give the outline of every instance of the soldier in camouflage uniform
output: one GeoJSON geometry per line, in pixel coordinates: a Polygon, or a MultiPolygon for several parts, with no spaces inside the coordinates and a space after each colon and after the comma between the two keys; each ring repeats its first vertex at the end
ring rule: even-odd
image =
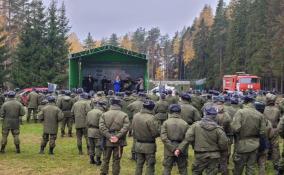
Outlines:
{"type": "Polygon", "coordinates": [[[64,96],[60,98],[57,102],[57,106],[61,109],[64,115],[64,117],[61,124],[61,137],[64,137],[65,135],[65,127],[67,124],[68,130],[68,136],[71,137],[72,137],[72,128],[73,122],[71,110],[74,103],[73,102],[72,98],[70,97],[71,95],[71,91],[67,90],[64,94],[65,94],[64,96]]]}
{"type": "Polygon", "coordinates": [[[154,91],[153,89],[152,94],[148,94],[148,98],[153,101],[155,102],[159,101],[159,97],[156,93],[158,92],[155,90],[154,91]]]}
{"type": "MultiPolygon", "coordinates": [[[[265,140],[260,140],[260,146],[258,150],[258,154],[257,159],[259,170],[259,175],[265,175],[266,173],[266,165],[268,152],[269,146],[268,138],[269,138],[271,134],[272,126],[271,122],[263,116],[265,120],[265,136],[266,136],[265,140]],[[264,141],[263,143],[261,142],[264,141]]],[[[258,111],[263,114],[265,109],[265,103],[260,101],[254,103],[254,104],[257,111],[258,111]]]]}
{"type": "Polygon", "coordinates": [[[100,143],[101,145],[101,136],[102,138],[99,128],[99,122],[100,118],[102,115],[107,109],[107,102],[105,101],[97,101],[94,107],[94,109],[89,112],[88,111],[87,117],[88,137],[90,148],[89,147],[90,164],[102,165],[101,164],[101,159],[102,149],[100,143]]]}
{"type": "Polygon", "coordinates": [[[253,104],[254,98],[250,95],[246,95],[244,98],[244,105],[243,109],[238,110],[238,111],[235,115],[231,124],[232,129],[235,136],[234,163],[234,175],[241,175],[246,167],[246,174],[249,175],[255,174],[255,166],[257,162],[257,153],[259,146],[260,138],[263,137],[265,138],[265,121],[263,115],[256,110],[253,104]]]}
{"type": "Polygon", "coordinates": [[[177,164],[179,171],[180,175],[187,175],[188,173],[187,169],[188,149],[188,144],[184,145],[183,145],[182,149],[180,146],[185,137],[185,135],[189,127],[189,126],[183,119],[182,120],[180,115],[181,111],[181,106],[177,104],[174,104],[169,107],[169,111],[170,111],[169,117],[163,124],[161,128],[161,140],[163,141],[164,145],[164,159],[163,163],[164,169],[164,175],[170,175],[171,173],[172,168],[175,162],[177,164]]]}
{"type": "Polygon", "coordinates": [[[133,115],[131,111],[127,108],[129,104],[130,104],[136,100],[130,95],[132,94],[131,91],[127,91],[126,90],[125,95],[122,100],[122,111],[126,113],[128,115],[130,123],[129,134],[130,138],[132,135],[132,129],[131,125],[133,117],[133,115]]]}
{"type": "Polygon", "coordinates": [[[168,112],[169,104],[166,100],[165,97],[166,99],[166,94],[163,93],[159,96],[161,97],[159,101],[157,102],[154,110],[155,116],[155,117],[159,122],[161,126],[166,119],[167,121],[168,116],[168,112]]]}
{"type": "Polygon", "coordinates": [[[108,102],[108,106],[110,106],[110,100],[113,98],[115,98],[115,95],[113,90],[109,90],[108,93],[108,95],[106,97],[108,102]]]}
{"type": "Polygon", "coordinates": [[[193,106],[190,104],[191,100],[191,98],[190,94],[186,93],[183,93],[181,96],[181,102],[179,103],[181,106],[181,115],[182,119],[186,121],[189,125],[191,125],[195,122],[201,120],[200,114],[198,110],[193,106]]]}
{"type": "MultiPolygon", "coordinates": [[[[136,113],[140,112],[143,106],[144,101],[146,97],[146,95],[145,94],[140,92],[139,95],[139,96],[136,101],[133,102],[128,105],[127,108],[131,113],[133,117],[136,113]]],[[[133,141],[131,152],[132,154],[131,153],[131,158],[132,160],[136,160],[135,147],[135,145],[136,141],[134,136],[133,141]]],[[[132,118],[131,116],[130,118],[132,118]]]]}
{"type": "Polygon", "coordinates": [[[136,140],[135,149],[136,154],[137,158],[136,169],[135,175],[142,175],[142,173],[144,164],[145,162],[147,166],[146,173],[148,175],[154,175],[155,173],[155,167],[156,159],[155,155],[156,151],[156,138],[160,135],[157,121],[154,119],[153,112],[155,105],[153,101],[144,101],[142,110],[138,113],[134,115],[133,120],[132,127],[133,125],[133,135],[136,140]]]}
{"type": "Polygon", "coordinates": [[[276,100],[276,95],[270,94],[270,93],[266,95],[266,107],[264,113],[265,118],[269,120],[270,121],[272,125],[271,138],[269,139],[270,147],[268,154],[268,159],[271,159],[273,162],[274,168],[277,169],[278,164],[280,157],[279,138],[278,129],[277,131],[277,126],[279,122],[281,117],[281,113],[279,109],[275,104],[276,100]]]}
{"type": "Polygon", "coordinates": [[[199,91],[197,94],[193,94],[191,97],[191,105],[194,106],[200,113],[202,110],[203,105],[204,107],[205,102],[202,97],[201,98],[199,91]]]}
{"type": "Polygon", "coordinates": [[[19,141],[20,128],[19,123],[20,125],[20,117],[25,115],[25,111],[24,108],[21,103],[16,100],[15,97],[15,92],[12,91],[8,92],[8,99],[2,106],[0,112],[0,117],[3,118],[2,133],[1,149],[0,152],[3,153],[5,152],[5,148],[7,143],[7,138],[9,134],[10,130],[14,138],[14,143],[16,147],[16,152],[20,154],[20,139],[19,141]]]}
{"type": "Polygon", "coordinates": [[[223,175],[228,175],[228,166],[231,150],[231,146],[233,143],[233,135],[232,130],[230,125],[232,120],[232,119],[229,114],[225,111],[224,106],[224,102],[225,102],[223,97],[219,97],[216,102],[215,105],[218,110],[217,119],[217,124],[222,127],[226,135],[229,139],[228,145],[228,149],[225,150],[221,152],[220,165],[220,170],[222,174],[223,175]]]}
{"type": "MultiPolygon", "coordinates": [[[[281,157],[281,158],[278,165],[278,170],[277,175],[283,175],[284,173],[284,152],[283,150],[281,157]]],[[[278,132],[281,137],[284,138],[284,117],[281,117],[280,121],[277,128],[278,128],[278,132]]]]}
{"type": "Polygon", "coordinates": [[[239,102],[238,98],[232,97],[230,100],[231,105],[224,109],[226,113],[227,112],[231,118],[232,120],[233,118],[236,113],[240,108],[239,106],[239,102]]]}
{"type": "Polygon", "coordinates": [[[30,122],[31,111],[33,114],[33,118],[36,124],[37,120],[37,110],[39,109],[37,109],[40,102],[39,100],[39,96],[35,89],[33,89],[33,90],[30,94],[29,92],[28,99],[28,107],[27,122],[30,122]]]}
{"type": "Polygon", "coordinates": [[[180,144],[180,148],[184,148],[188,143],[192,144],[195,154],[195,158],[192,169],[193,175],[201,175],[204,171],[208,175],[217,175],[218,171],[218,166],[220,158],[220,152],[226,150],[228,146],[228,140],[225,133],[221,127],[217,123],[216,119],[217,113],[217,109],[214,107],[209,105],[204,108],[204,116],[201,121],[194,123],[188,130],[185,137],[184,141],[180,144]]]}
{"type": "Polygon", "coordinates": [[[122,156],[123,148],[123,147],[127,145],[126,142],[126,137],[129,127],[129,120],[127,114],[121,111],[121,100],[114,97],[111,101],[110,111],[103,113],[103,114],[100,119],[99,128],[104,137],[104,142],[103,163],[101,169],[101,175],[107,175],[109,170],[109,164],[112,154],[113,156],[112,160],[113,158],[112,173],[114,175],[119,175],[120,173],[120,161],[122,156]]]}
{"type": "Polygon", "coordinates": [[[63,114],[61,110],[56,106],[55,101],[55,97],[51,96],[49,96],[48,99],[49,104],[45,107],[43,108],[39,114],[39,120],[43,122],[43,133],[41,145],[40,150],[40,154],[44,154],[44,150],[49,140],[49,154],[53,155],[54,153],[55,143],[57,136],[59,122],[63,119],[63,114]]]}
{"type": "Polygon", "coordinates": [[[86,93],[82,93],[81,95],[80,93],[80,98],[73,106],[71,110],[72,116],[74,116],[75,120],[75,124],[77,140],[77,145],[79,153],[79,155],[81,155],[83,154],[82,147],[82,138],[84,135],[87,145],[87,151],[89,147],[88,140],[87,130],[86,121],[87,113],[92,110],[88,101],[88,94],[86,93]]]}
{"type": "Polygon", "coordinates": [[[172,90],[167,90],[167,95],[166,100],[170,106],[172,104],[177,104],[178,102],[177,98],[172,95],[173,91],[172,93],[172,90]]]}

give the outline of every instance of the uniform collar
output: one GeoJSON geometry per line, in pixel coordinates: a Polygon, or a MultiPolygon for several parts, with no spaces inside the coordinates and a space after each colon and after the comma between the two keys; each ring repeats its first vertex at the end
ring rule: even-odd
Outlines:
{"type": "Polygon", "coordinates": [[[185,100],[181,100],[181,103],[184,104],[190,104],[190,102],[185,100]]]}
{"type": "Polygon", "coordinates": [[[117,105],[111,105],[110,108],[112,110],[121,110],[121,107],[117,105]]]}
{"type": "Polygon", "coordinates": [[[169,114],[169,118],[181,118],[180,114],[176,113],[171,113],[173,114],[169,114]]]}
{"type": "Polygon", "coordinates": [[[150,110],[143,108],[142,110],[141,108],[141,113],[144,113],[153,114],[153,112],[154,111],[150,110]]]}

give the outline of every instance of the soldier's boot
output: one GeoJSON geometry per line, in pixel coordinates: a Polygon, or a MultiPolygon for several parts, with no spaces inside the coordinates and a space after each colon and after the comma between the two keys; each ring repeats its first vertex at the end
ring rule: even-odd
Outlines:
{"type": "Polygon", "coordinates": [[[97,165],[101,165],[102,164],[101,157],[96,157],[96,159],[97,165]]]}
{"type": "Polygon", "coordinates": [[[78,146],[79,155],[83,155],[82,146],[83,145],[78,145],[77,148],[78,146]]]}
{"type": "Polygon", "coordinates": [[[16,153],[19,154],[20,152],[20,145],[19,144],[15,145],[16,147],[16,153]]]}
{"type": "Polygon", "coordinates": [[[41,146],[40,149],[39,155],[40,154],[44,154],[44,152],[45,146],[41,146]]]}
{"type": "Polygon", "coordinates": [[[49,153],[50,155],[54,155],[54,147],[50,147],[49,149],[49,153]]]}
{"type": "Polygon", "coordinates": [[[89,146],[87,144],[87,153],[89,156],[89,146]]]}
{"type": "Polygon", "coordinates": [[[90,157],[90,164],[97,164],[97,162],[95,160],[93,155],[88,156],[90,157]]]}
{"type": "Polygon", "coordinates": [[[5,153],[5,146],[7,146],[2,144],[1,147],[0,153],[5,153]]]}
{"type": "Polygon", "coordinates": [[[69,129],[68,133],[68,137],[72,137],[72,130],[70,131],[69,129]]]}

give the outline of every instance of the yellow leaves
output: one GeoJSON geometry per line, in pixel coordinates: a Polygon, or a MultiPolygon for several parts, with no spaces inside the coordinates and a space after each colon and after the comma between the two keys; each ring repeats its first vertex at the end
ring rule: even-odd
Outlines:
{"type": "Polygon", "coordinates": [[[161,80],[159,81],[164,80],[164,72],[161,67],[158,67],[156,70],[156,80],[161,80]]]}
{"type": "Polygon", "coordinates": [[[186,39],[185,41],[184,39],[183,52],[183,58],[185,65],[187,65],[193,60],[195,55],[195,51],[193,47],[192,41],[190,39],[186,39]]]}
{"type": "Polygon", "coordinates": [[[82,45],[79,40],[76,34],[75,33],[71,33],[68,38],[67,40],[70,45],[69,51],[70,53],[74,53],[79,52],[84,50],[82,45]]]}
{"type": "Polygon", "coordinates": [[[131,50],[132,46],[132,43],[128,35],[126,34],[122,39],[120,44],[121,46],[122,47],[126,49],[131,50]]]}
{"type": "Polygon", "coordinates": [[[102,43],[101,40],[97,40],[96,42],[95,40],[94,48],[96,48],[101,47],[102,43]]]}
{"type": "Polygon", "coordinates": [[[173,51],[174,55],[178,55],[180,51],[180,40],[178,34],[176,34],[176,35],[173,39],[173,51]]]}

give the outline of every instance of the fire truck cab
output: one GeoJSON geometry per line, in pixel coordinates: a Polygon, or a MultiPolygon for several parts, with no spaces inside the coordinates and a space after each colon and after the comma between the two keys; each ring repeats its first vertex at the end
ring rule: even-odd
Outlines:
{"type": "Polygon", "coordinates": [[[260,79],[258,76],[246,74],[244,73],[238,73],[235,75],[225,75],[223,78],[223,91],[245,91],[249,90],[258,91],[260,90],[260,79]]]}

